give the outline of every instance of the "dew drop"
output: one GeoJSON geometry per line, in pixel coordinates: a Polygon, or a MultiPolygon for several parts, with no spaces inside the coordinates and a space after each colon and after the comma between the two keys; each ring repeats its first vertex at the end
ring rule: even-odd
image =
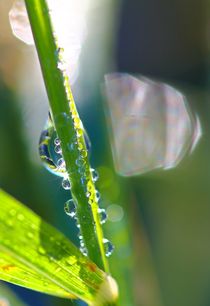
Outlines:
{"type": "Polygon", "coordinates": [[[86,256],[87,256],[87,252],[88,254],[86,247],[82,246],[80,246],[80,250],[83,255],[86,256]]]}
{"type": "Polygon", "coordinates": [[[55,152],[55,148],[60,147],[60,143],[59,145],[58,140],[57,134],[54,128],[52,120],[50,115],[50,113],[46,124],[44,129],[41,134],[39,142],[39,154],[42,161],[47,170],[59,176],[63,176],[66,174],[65,169],[57,167],[58,160],[61,158],[60,154],[59,154],[55,152]]]}
{"type": "Polygon", "coordinates": [[[112,252],[113,254],[114,247],[112,243],[107,239],[104,238],[103,240],[105,251],[105,253],[107,257],[111,256],[112,252]]]}
{"type": "Polygon", "coordinates": [[[71,199],[67,201],[64,205],[64,210],[66,214],[72,218],[74,218],[76,214],[76,207],[73,199],[71,199]]]}
{"type": "Polygon", "coordinates": [[[97,202],[100,200],[100,193],[97,189],[95,194],[97,202]]]}
{"type": "Polygon", "coordinates": [[[84,177],[82,177],[81,180],[80,180],[82,185],[86,185],[86,178],[84,177]]]}
{"type": "Polygon", "coordinates": [[[33,224],[30,225],[32,230],[36,230],[37,228],[36,224],[31,223],[33,224]]]}
{"type": "Polygon", "coordinates": [[[55,273],[59,273],[61,271],[61,267],[57,267],[55,271],[55,273]]]}
{"type": "Polygon", "coordinates": [[[22,214],[18,214],[17,218],[19,221],[23,221],[25,218],[22,214]]]}
{"type": "Polygon", "coordinates": [[[61,144],[60,139],[59,138],[55,138],[54,140],[54,144],[57,146],[61,144]]]}
{"type": "Polygon", "coordinates": [[[65,162],[63,158],[59,158],[61,159],[58,159],[57,164],[58,169],[64,171],[65,173],[66,169],[66,166],[65,162]]]}
{"type": "Polygon", "coordinates": [[[73,120],[74,120],[74,123],[76,127],[79,127],[81,123],[81,121],[79,117],[77,116],[75,116],[73,120]]]}
{"type": "Polygon", "coordinates": [[[83,132],[83,129],[79,128],[77,130],[77,135],[78,137],[82,136],[83,132]]]}
{"type": "Polygon", "coordinates": [[[54,236],[50,236],[50,241],[53,242],[54,242],[55,239],[54,236]]]}
{"type": "Polygon", "coordinates": [[[80,241],[80,247],[84,248],[83,247],[85,246],[83,238],[81,238],[80,241]]]}
{"type": "Polygon", "coordinates": [[[60,154],[62,154],[62,150],[60,145],[56,145],[54,149],[55,151],[55,153],[60,154]]]}
{"type": "Polygon", "coordinates": [[[88,201],[89,204],[91,205],[95,202],[93,198],[89,198],[88,201]]]}
{"type": "Polygon", "coordinates": [[[81,226],[80,225],[78,222],[78,221],[77,219],[76,226],[79,230],[81,226]]]}
{"type": "Polygon", "coordinates": [[[34,235],[32,232],[27,232],[27,237],[31,239],[35,236],[34,235]]]}
{"type": "Polygon", "coordinates": [[[44,255],[46,254],[46,252],[44,248],[40,246],[38,249],[39,254],[44,255]]]}
{"type": "Polygon", "coordinates": [[[81,167],[85,165],[85,161],[82,157],[81,155],[76,161],[76,166],[77,164],[80,168],[81,167]]]}
{"type": "Polygon", "coordinates": [[[8,219],[6,222],[7,226],[12,227],[14,226],[12,225],[14,225],[12,220],[8,219]]]}
{"type": "Polygon", "coordinates": [[[99,207],[98,212],[100,216],[100,223],[103,224],[106,222],[107,218],[107,214],[105,209],[100,209],[99,207]]]}
{"type": "MultiPolygon", "coordinates": [[[[60,143],[61,143],[59,138],[54,127],[52,119],[50,113],[49,114],[48,119],[44,128],[41,134],[39,142],[39,154],[42,161],[47,170],[51,172],[56,175],[64,177],[66,176],[66,169],[62,164],[62,168],[59,163],[62,161],[58,161],[62,158],[62,151],[60,143]]],[[[89,138],[82,125],[82,128],[87,150],[90,150],[91,146],[89,138]]],[[[79,147],[79,142],[78,144],[75,137],[74,142],[68,144],[69,151],[73,151],[79,147]]],[[[83,156],[87,155],[87,151],[85,150],[81,153],[81,158],[76,162],[80,165],[85,165],[84,161],[83,156]]],[[[66,120],[70,120],[70,116],[69,118],[65,113],[61,115],[66,117],[66,120]]],[[[83,151],[83,146],[81,145],[79,150],[83,151]]]]}
{"type": "Polygon", "coordinates": [[[97,181],[99,177],[98,172],[94,169],[92,167],[91,171],[93,180],[95,183],[97,181]]]}
{"type": "Polygon", "coordinates": [[[66,190],[70,190],[71,189],[71,185],[69,179],[67,178],[63,178],[62,185],[62,187],[66,190]]]}
{"type": "Polygon", "coordinates": [[[73,255],[71,256],[70,257],[66,259],[66,263],[69,265],[74,265],[77,261],[77,260],[76,256],[73,255]]]}
{"type": "Polygon", "coordinates": [[[60,60],[57,65],[57,68],[62,71],[65,71],[66,69],[66,63],[62,60],[60,60]]]}
{"type": "Polygon", "coordinates": [[[87,153],[88,155],[87,150],[81,150],[81,152],[80,153],[82,158],[83,158],[87,157],[87,153]]]}
{"type": "Polygon", "coordinates": [[[15,209],[11,209],[9,212],[9,213],[13,218],[16,214],[16,210],[15,209]]]}
{"type": "Polygon", "coordinates": [[[82,241],[83,237],[80,231],[79,230],[78,237],[80,241],[81,239],[82,241]]]}

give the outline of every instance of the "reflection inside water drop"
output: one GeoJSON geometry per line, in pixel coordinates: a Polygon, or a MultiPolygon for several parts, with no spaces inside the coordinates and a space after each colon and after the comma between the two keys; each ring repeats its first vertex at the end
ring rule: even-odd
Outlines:
{"type": "Polygon", "coordinates": [[[111,256],[111,254],[112,254],[114,250],[114,246],[109,240],[104,238],[103,240],[105,251],[105,253],[107,257],[111,256]]]}
{"type": "Polygon", "coordinates": [[[141,174],[158,168],[169,169],[177,166],[186,154],[191,152],[196,146],[202,134],[199,118],[193,114],[184,96],[177,90],[163,83],[155,82],[145,78],[138,79],[127,74],[112,74],[105,77],[105,91],[107,98],[108,111],[109,115],[108,121],[111,125],[112,151],[115,165],[117,172],[123,176],[129,176],[141,174]]]}
{"type": "Polygon", "coordinates": [[[68,177],[64,177],[62,181],[62,187],[66,190],[70,190],[71,188],[71,184],[68,177]]]}
{"type": "Polygon", "coordinates": [[[74,218],[76,215],[76,207],[73,199],[71,199],[67,201],[64,205],[64,210],[66,214],[72,218],[74,218]]]}
{"type": "Polygon", "coordinates": [[[103,209],[99,208],[98,211],[100,218],[100,223],[103,224],[106,222],[107,218],[107,214],[105,209],[103,209]]]}
{"type": "MultiPolygon", "coordinates": [[[[43,131],[42,131],[39,142],[39,154],[42,161],[44,165],[47,169],[48,170],[54,174],[62,177],[66,176],[66,168],[65,163],[62,157],[61,143],[54,128],[52,120],[50,114],[48,118],[48,119],[43,131]]],[[[85,130],[83,130],[87,150],[90,150],[91,145],[90,142],[89,138],[85,130]]]]}

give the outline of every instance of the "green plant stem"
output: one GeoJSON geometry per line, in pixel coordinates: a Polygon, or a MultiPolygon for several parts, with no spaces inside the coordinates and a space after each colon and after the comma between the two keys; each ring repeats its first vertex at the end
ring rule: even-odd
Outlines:
{"type": "Polygon", "coordinates": [[[109,272],[108,263],[105,254],[102,229],[100,223],[100,217],[98,213],[98,206],[95,187],[88,158],[88,154],[84,140],[82,124],[78,115],[67,76],[63,68],[62,55],[62,50],[57,44],[55,35],[53,31],[47,4],[45,0],[25,0],[26,7],[28,14],[41,67],[50,105],[52,115],[54,123],[58,136],[61,141],[62,152],[66,165],[67,172],[71,183],[71,193],[76,205],[78,222],[85,245],[87,249],[89,258],[95,262],[96,264],[107,272],[109,272]]]}

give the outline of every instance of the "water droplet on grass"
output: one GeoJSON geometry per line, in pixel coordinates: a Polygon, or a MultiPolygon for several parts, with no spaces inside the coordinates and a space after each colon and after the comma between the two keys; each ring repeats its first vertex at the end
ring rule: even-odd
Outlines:
{"type": "Polygon", "coordinates": [[[11,209],[9,212],[9,213],[13,218],[15,216],[17,212],[16,211],[15,209],[11,209]]]}
{"type": "Polygon", "coordinates": [[[18,214],[17,218],[19,221],[23,221],[25,218],[23,214],[18,214]]]}
{"type": "Polygon", "coordinates": [[[112,243],[107,239],[104,238],[103,240],[105,251],[105,253],[107,257],[111,256],[112,252],[113,254],[114,247],[112,243]]]}
{"type": "Polygon", "coordinates": [[[56,146],[61,144],[61,143],[59,138],[55,138],[54,141],[54,143],[56,146]]]}
{"type": "Polygon", "coordinates": [[[96,197],[97,203],[100,199],[100,193],[97,189],[96,191],[96,195],[95,193],[96,197]]]}
{"type": "Polygon", "coordinates": [[[73,199],[71,199],[67,201],[64,205],[64,210],[66,214],[72,218],[74,218],[76,215],[76,207],[73,199]]]}
{"type": "Polygon", "coordinates": [[[65,162],[63,158],[60,158],[57,162],[57,166],[60,172],[61,171],[66,172],[66,166],[65,162]]]}
{"type": "Polygon", "coordinates": [[[97,181],[99,177],[98,172],[94,169],[92,167],[91,172],[94,183],[95,182],[97,181]]]}
{"type": "Polygon", "coordinates": [[[99,207],[98,212],[100,216],[100,220],[101,224],[104,224],[106,222],[107,218],[107,214],[105,209],[100,209],[99,207]]]}
{"type": "MultiPolygon", "coordinates": [[[[49,114],[47,122],[41,134],[39,142],[39,154],[42,161],[47,170],[48,170],[54,174],[62,177],[66,176],[66,168],[64,167],[64,163],[62,163],[62,151],[60,143],[60,139],[59,139],[54,127],[52,119],[50,114],[49,114]]],[[[87,150],[82,150],[81,157],[77,162],[80,166],[84,165],[84,158],[87,154],[87,150]]],[[[87,149],[90,150],[91,145],[86,131],[85,131],[83,127],[84,137],[87,149]]],[[[76,140],[68,145],[70,151],[75,150],[78,145],[76,140]]],[[[65,120],[70,120],[70,116],[65,116],[68,118],[65,120]]],[[[62,116],[66,115],[65,112],[62,116]]]]}
{"type": "Polygon", "coordinates": [[[44,248],[40,246],[39,245],[38,252],[39,254],[44,255],[46,254],[46,252],[44,248]]]}
{"type": "Polygon", "coordinates": [[[69,179],[65,177],[64,179],[63,177],[62,183],[62,187],[66,190],[70,190],[71,189],[71,185],[69,179]]]}
{"type": "Polygon", "coordinates": [[[54,149],[55,151],[55,153],[59,154],[63,154],[62,153],[61,145],[56,145],[54,149]]]}
{"type": "Polygon", "coordinates": [[[6,222],[7,226],[12,227],[14,226],[14,224],[12,220],[10,219],[9,218],[6,222]]]}
{"type": "Polygon", "coordinates": [[[35,236],[34,235],[32,232],[27,232],[27,237],[31,239],[35,236]]]}
{"type": "Polygon", "coordinates": [[[82,246],[80,246],[80,250],[83,255],[86,256],[87,256],[88,253],[86,247],[82,246]]]}

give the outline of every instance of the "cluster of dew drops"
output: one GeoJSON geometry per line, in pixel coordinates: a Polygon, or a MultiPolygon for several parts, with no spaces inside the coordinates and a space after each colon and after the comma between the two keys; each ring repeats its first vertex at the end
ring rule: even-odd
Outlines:
{"type": "MultiPolygon", "coordinates": [[[[71,190],[71,184],[69,180],[68,175],[66,171],[66,167],[65,162],[62,155],[61,143],[54,128],[50,115],[49,116],[46,125],[44,129],[41,134],[39,144],[39,153],[42,161],[44,165],[48,170],[54,174],[62,177],[62,187],[66,190],[71,190]]],[[[77,221],[77,217],[76,206],[73,199],[69,199],[64,205],[64,211],[68,216],[76,221],[76,225],[79,230],[78,236],[80,243],[80,250],[83,254],[83,255],[87,256],[87,250],[84,243],[82,235],[80,231],[80,225],[77,221]]],[[[103,240],[106,256],[108,257],[113,253],[114,247],[109,240],[104,238],[103,240]]],[[[101,225],[105,223],[107,219],[107,214],[104,208],[98,208],[98,211],[100,218],[101,225]]],[[[99,179],[99,175],[95,169],[91,169],[92,178],[94,183],[99,179]]],[[[90,141],[87,134],[84,129],[84,136],[87,149],[89,151],[91,146],[90,141]]],[[[100,200],[100,193],[96,189],[96,197],[98,204],[100,200]]],[[[89,197],[90,193],[88,190],[85,196],[89,197]]]]}

